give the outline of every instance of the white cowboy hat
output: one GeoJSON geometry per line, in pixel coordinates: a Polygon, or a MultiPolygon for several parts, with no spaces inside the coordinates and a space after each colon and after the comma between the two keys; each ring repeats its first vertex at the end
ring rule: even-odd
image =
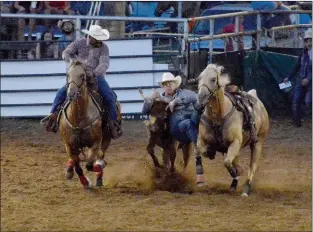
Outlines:
{"type": "Polygon", "coordinates": [[[75,24],[72,20],[68,19],[62,19],[64,20],[59,20],[57,24],[57,27],[61,29],[64,23],[66,22],[70,22],[74,25],[72,26],[75,26],[75,24]]]}
{"type": "Polygon", "coordinates": [[[309,29],[305,31],[304,38],[305,39],[311,38],[312,40],[312,31],[313,30],[309,29]]]}
{"type": "Polygon", "coordinates": [[[106,29],[102,29],[101,26],[97,25],[91,25],[89,29],[90,30],[83,29],[82,32],[100,41],[107,40],[110,38],[110,34],[108,30],[106,29]]]}
{"type": "Polygon", "coordinates": [[[168,72],[165,72],[162,77],[162,81],[158,82],[158,84],[162,87],[163,87],[162,84],[166,82],[175,82],[175,89],[177,89],[181,84],[182,80],[181,76],[177,76],[175,77],[172,73],[168,72]]]}

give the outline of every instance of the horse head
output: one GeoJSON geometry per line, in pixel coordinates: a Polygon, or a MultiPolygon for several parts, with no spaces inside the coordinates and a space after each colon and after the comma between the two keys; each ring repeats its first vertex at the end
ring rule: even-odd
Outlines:
{"type": "Polygon", "coordinates": [[[167,122],[166,124],[167,117],[169,113],[169,110],[167,110],[167,107],[169,103],[166,99],[162,98],[159,92],[154,92],[150,98],[144,96],[142,91],[143,90],[139,89],[140,94],[145,100],[145,101],[149,102],[150,106],[149,117],[150,121],[144,121],[145,125],[147,126],[150,131],[154,133],[163,131],[167,129],[167,122]]]}
{"type": "Polygon", "coordinates": [[[86,74],[84,70],[83,65],[78,61],[74,61],[72,62],[71,62],[67,75],[67,96],[70,101],[74,101],[78,98],[77,97],[81,95],[82,89],[83,86],[87,87],[86,78],[86,74]]]}
{"type": "Polygon", "coordinates": [[[198,79],[199,80],[198,89],[199,103],[204,105],[208,99],[212,97],[212,96],[216,96],[217,92],[220,88],[225,88],[225,87],[229,82],[230,84],[230,79],[228,75],[222,73],[224,68],[223,66],[219,66],[215,64],[209,64],[202,72],[199,76],[198,79]]]}

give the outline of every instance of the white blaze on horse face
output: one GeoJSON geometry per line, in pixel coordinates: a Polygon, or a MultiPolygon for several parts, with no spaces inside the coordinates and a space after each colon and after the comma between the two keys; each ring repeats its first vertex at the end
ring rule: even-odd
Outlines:
{"type": "Polygon", "coordinates": [[[79,88],[85,83],[83,83],[85,80],[85,73],[83,68],[79,65],[75,65],[75,63],[73,63],[70,67],[70,68],[67,74],[68,89],[67,90],[67,96],[73,100],[79,95],[79,88]]]}

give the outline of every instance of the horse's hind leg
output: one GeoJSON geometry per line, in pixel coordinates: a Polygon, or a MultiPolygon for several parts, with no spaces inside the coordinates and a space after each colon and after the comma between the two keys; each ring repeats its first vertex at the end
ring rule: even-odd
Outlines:
{"type": "Polygon", "coordinates": [[[111,136],[109,131],[103,129],[103,134],[101,146],[102,153],[99,157],[99,159],[104,160],[106,150],[108,149],[111,142],[111,136]]]}
{"type": "Polygon", "coordinates": [[[191,153],[191,149],[192,143],[188,143],[190,144],[184,144],[182,147],[183,156],[184,164],[184,171],[186,171],[187,165],[188,165],[191,153]]]}
{"type": "Polygon", "coordinates": [[[248,196],[251,190],[251,183],[257,169],[259,160],[260,159],[263,143],[263,141],[259,141],[261,140],[260,137],[258,142],[252,145],[250,145],[251,153],[251,158],[248,173],[248,178],[245,184],[244,190],[242,194],[242,196],[248,196]]]}

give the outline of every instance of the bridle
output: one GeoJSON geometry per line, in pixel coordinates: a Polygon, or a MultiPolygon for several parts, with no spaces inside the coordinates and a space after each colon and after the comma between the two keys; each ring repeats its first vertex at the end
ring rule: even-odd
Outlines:
{"type": "MultiPolygon", "coordinates": [[[[64,108],[61,110],[65,117],[65,120],[70,127],[74,132],[80,131],[84,131],[90,128],[95,125],[98,121],[98,119],[101,119],[101,114],[97,117],[92,120],[94,121],[92,121],[85,126],[83,127],[78,127],[73,125],[69,120],[66,112],[64,108]]],[[[66,82],[67,82],[66,87],[68,89],[71,83],[76,85],[78,89],[77,94],[78,97],[81,96],[81,88],[84,86],[86,86],[87,88],[86,73],[82,73],[83,77],[81,79],[81,83],[78,85],[75,81],[71,81],[69,83],[68,80],[69,75],[67,75],[66,82]]],[[[74,102],[74,104],[76,104],[79,109],[78,98],[72,99],[67,98],[68,102],[74,102]]]]}
{"type": "Polygon", "coordinates": [[[216,97],[218,92],[218,90],[222,87],[219,85],[219,81],[220,75],[217,71],[217,83],[214,89],[212,90],[211,91],[207,84],[204,83],[199,86],[198,91],[203,87],[205,87],[208,91],[210,94],[211,95],[207,96],[207,100],[208,100],[212,97],[216,97]]]}
{"type": "Polygon", "coordinates": [[[71,84],[75,84],[77,86],[78,90],[78,93],[77,91],[78,96],[82,96],[79,94],[81,94],[81,90],[82,86],[87,86],[86,78],[86,74],[85,73],[80,75],[84,75],[84,77],[82,79],[80,84],[79,85],[74,81],[72,81],[68,82],[68,74],[67,76],[66,83],[67,81],[66,88],[68,89],[70,85],[71,84]]]}

